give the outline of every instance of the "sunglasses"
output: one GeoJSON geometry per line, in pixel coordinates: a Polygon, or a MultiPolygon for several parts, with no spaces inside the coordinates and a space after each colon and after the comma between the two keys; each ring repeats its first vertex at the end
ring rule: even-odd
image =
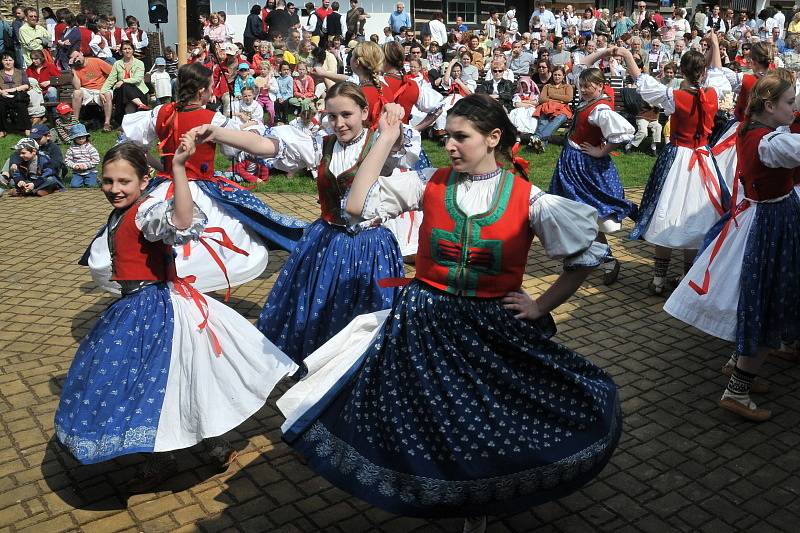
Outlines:
{"type": "Polygon", "coordinates": [[[498,70],[492,69],[491,73],[502,73],[505,71],[501,70],[498,70]]]}

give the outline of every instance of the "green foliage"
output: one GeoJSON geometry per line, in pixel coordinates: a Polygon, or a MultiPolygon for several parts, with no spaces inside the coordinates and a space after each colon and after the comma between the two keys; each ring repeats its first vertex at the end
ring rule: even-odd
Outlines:
{"type": "MultiPolygon", "coordinates": [[[[626,155],[621,153],[612,157],[620,173],[624,187],[643,187],[646,183],[655,159],[650,156],[635,153],[626,155]]],[[[530,162],[530,177],[533,183],[544,189],[548,187],[556,162],[562,147],[551,143],[543,154],[535,154],[526,146],[518,154],[530,162]]],[[[300,174],[292,177],[274,173],[267,184],[259,184],[255,191],[267,193],[303,193],[316,194],[316,184],[310,174],[300,174]]],[[[432,141],[424,140],[423,145],[433,166],[448,166],[449,158],[441,145],[432,141]]],[[[107,133],[96,131],[91,133],[91,142],[102,155],[116,143],[117,132],[107,133]]],[[[0,157],[7,158],[20,136],[11,134],[0,140],[0,157]]],[[[231,165],[231,160],[218,151],[215,161],[215,170],[228,170],[231,165]]],[[[62,152],[66,152],[67,146],[62,144],[62,152]]],[[[157,149],[153,148],[152,153],[157,155],[157,149]]]]}

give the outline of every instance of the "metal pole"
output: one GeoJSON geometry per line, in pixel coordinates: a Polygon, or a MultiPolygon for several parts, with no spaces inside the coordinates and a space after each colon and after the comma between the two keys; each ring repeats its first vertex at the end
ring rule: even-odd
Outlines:
{"type": "Polygon", "coordinates": [[[178,60],[180,66],[186,63],[188,55],[187,15],[186,0],[177,0],[177,11],[176,15],[177,19],[178,60]]]}

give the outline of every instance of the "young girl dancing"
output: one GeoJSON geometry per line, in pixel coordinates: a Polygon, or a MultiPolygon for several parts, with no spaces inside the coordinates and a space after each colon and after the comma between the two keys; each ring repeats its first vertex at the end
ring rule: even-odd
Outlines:
{"type": "Polygon", "coordinates": [[[728,364],[732,373],[719,405],[750,420],[763,421],[771,417],[771,411],[757,407],[750,397],[754,382],[767,352],[800,339],[800,192],[794,185],[800,162],[800,135],[786,131],[775,131],[792,123],[795,92],[792,77],[777,72],[763,75],[750,90],[750,101],[736,140],[738,159],[736,186],[743,189],[743,199],[731,209],[706,237],[706,246],[687,275],[665,304],[664,311],[709,334],[735,343],[735,351],[728,364]]]}
{"type": "MultiPolygon", "coordinates": [[[[596,242],[597,212],[589,206],[544,193],[526,180],[522,170],[511,166],[511,149],[517,134],[501,104],[487,95],[471,95],[457,102],[448,115],[446,148],[452,167],[378,176],[401,131],[387,109],[380,123],[381,134],[360,166],[345,205],[350,216],[380,220],[411,209],[424,210],[415,278],[400,294],[389,311],[359,317],[306,360],[310,373],[278,401],[285,416],[284,439],[304,456],[312,468],[334,484],[376,506],[398,514],[427,517],[467,516],[512,511],[564,496],[591,480],[607,463],[618,441],[622,424],[616,387],[611,377],[578,354],[549,340],[556,330],[550,313],[576,291],[592,267],[601,263],[608,247],[596,242]],[[533,235],[538,236],[549,257],[565,258],[565,269],[556,282],[535,300],[520,290],[533,235]]],[[[483,531],[485,516],[467,521],[471,531],[483,531]]]]}
{"type": "Polygon", "coordinates": [[[660,83],[658,79],[641,72],[629,50],[614,47],[607,53],[620,55],[626,62],[628,73],[636,80],[639,93],[647,103],[662,108],[670,118],[670,141],[657,158],[644,192],[636,225],[630,236],[633,240],[641,238],[655,245],[654,276],[647,290],[653,295],[664,295],[675,286],[676,281],[667,279],[672,249],[684,250],[684,272],[688,271],[705,234],[725,211],[729,203],[730,195],[726,184],[717,171],[708,145],[720,94],[730,86],[720,69],[720,58],[716,39],[713,32],[708,40],[710,44],[710,64],[700,52],[690,50],[681,58],[680,67],[684,79],[680,89],[673,89],[660,83]],[[706,72],[707,63],[711,68],[706,72]]]}
{"type": "Polygon", "coordinates": [[[212,439],[236,427],[262,407],[274,385],[297,367],[242,316],[226,306],[196,291],[190,280],[176,277],[172,257],[172,247],[201,237],[208,219],[206,215],[192,200],[185,167],[196,149],[192,136],[185,136],[172,159],[174,195],[167,201],[144,194],[150,182],[145,151],[129,142],[118,145],[107,152],[103,160],[101,189],[113,207],[107,226],[108,247],[111,251],[113,279],[121,286],[122,296],[106,309],[80,346],[69,370],[55,417],[55,431],[60,442],[83,464],[92,464],[130,453],[154,453],[128,489],[135,492],[148,491],[176,472],[175,462],[169,451],[189,447],[205,439],[213,460],[226,467],[235,456],[235,451],[222,439],[212,439]]]}
{"type": "MultiPolygon", "coordinates": [[[[218,290],[242,284],[255,278],[263,272],[268,262],[268,246],[291,251],[301,237],[306,224],[292,217],[273,211],[253,194],[235,184],[214,175],[216,148],[214,143],[202,142],[186,164],[193,199],[208,216],[210,232],[198,242],[176,248],[176,268],[180,276],[196,275],[198,288],[202,291],[218,290]]],[[[178,70],[178,102],[156,107],[151,111],[127,115],[122,123],[126,139],[146,147],[158,141],[164,168],[170,169],[172,157],[184,133],[201,124],[210,124],[238,129],[238,119],[230,121],[219,113],[205,109],[211,95],[211,71],[198,64],[188,64],[178,70]]],[[[110,273],[110,255],[105,246],[106,238],[101,234],[92,244],[88,262],[95,278],[102,286],[108,286],[107,278],[110,273]]],[[[168,175],[163,175],[149,195],[162,199],[170,197],[173,187],[168,175]]],[[[226,154],[236,156],[236,151],[224,146],[226,154]]]]}
{"type": "MultiPolygon", "coordinates": [[[[349,323],[355,316],[391,307],[397,289],[379,287],[380,278],[401,276],[403,271],[402,256],[395,238],[390,231],[375,221],[349,215],[344,209],[355,174],[374,141],[373,135],[368,128],[369,104],[361,89],[351,82],[339,82],[327,91],[325,107],[334,135],[325,136],[318,157],[317,185],[322,216],[312,223],[284,266],[260,315],[257,326],[273,342],[298,363],[349,323]]],[[[285,141],[270,136],[259,138],[249,134],[212,126],[205,126],[196,130],[200,138],[208,142],[221,142],[260,156],[280,158],[286,149],[285,141]]],[[[382,174],[390,174],[409,148],[404,135],[395,154],[382,174]]],[[[392,104],[392,109],[403,109],[392,104]]]]}
{"type": "MultiPolygon", "coordinates": [[[[626,199],[617,169],[609,154],[617,145],[631,141],[635,131],[628,121],[614,111],[604,92],[605,78],[598,68],[588,68],[579,75],[579,84],[582,100],[576,111],[572,128],[557,162],[549,189],[550,193],[584,203],[595,208],[600,219],[598,241],[607,244],[606,233],[618,231],[624,218],[636,218],[637,206],[626,199]]],[[[614,258],[609,248],[609,255],[603,265],[604,272],[603,283],[609,285],[616,281],[620,270],[620,262],[614,258]]]]}

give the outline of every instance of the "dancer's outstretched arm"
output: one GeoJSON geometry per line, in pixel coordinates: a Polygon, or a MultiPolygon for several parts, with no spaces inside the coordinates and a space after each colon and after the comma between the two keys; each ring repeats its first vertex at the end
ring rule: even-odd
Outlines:
{"type": "Polygon", "coordinates": [[[270,138],[257,136],[250,132],[236,130],[215,126],[211,124],[205,124],[192,129],[189,133],[194,134],[196,143],[210,142],[226,145],[236,149],[244,151],[259,157],[269,158],[277,155],[279,148],[278,142],[270,138]]]}

